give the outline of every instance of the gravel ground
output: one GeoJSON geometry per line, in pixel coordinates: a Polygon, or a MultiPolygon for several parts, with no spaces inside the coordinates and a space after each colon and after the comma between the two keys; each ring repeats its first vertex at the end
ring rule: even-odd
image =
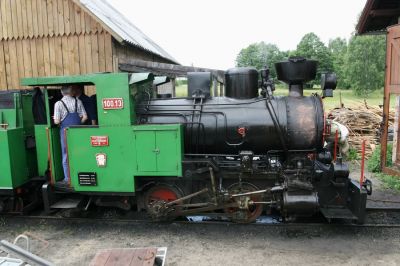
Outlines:
{"type": "MultiPolygon", "coordinates": [[[[400,265],[400,229],[381,228],[377,229],[333,226],[297,227],[243,225],[187,224],[140,224],[130,225],[100,224],[92,225],[85,223],[74,223],[63,221],[25,221],[7,218],[1,220],[0,233],[0,239],[12,240],[16,235],[27,231],[49,242],[49,247],[38,254],[58,265],[87,265],[98,250],[106,248],[120,248],[156,246],[168,246],[168,254],[167,259],[168,265],[323,265],[400,265]]],[[[36,244],[33,248],[33,252],[40,250],[40,245],[36,244]]]]}

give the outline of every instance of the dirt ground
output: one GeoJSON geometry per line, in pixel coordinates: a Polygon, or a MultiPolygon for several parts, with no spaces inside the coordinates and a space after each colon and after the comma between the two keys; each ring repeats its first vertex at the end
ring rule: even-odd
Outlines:
{"type": "MultiPolygon", "coordinates": [[[[358,228],[342,226],[285,226],[206,224],[185,224],[177,223],[167,224],[141,223],[137,224],[83,223],[62,221],[24,220],[16,218],[0,218],[0,239],[11,241],[19,234],[27,232],[47,241],[50,245],[47,249],[40,251],[42,246],[40,242],[34,241],[32,251],[58,265],[88,265],[98,250],[109,248],[168,247],[167,265],[308,265],[400,265],[400,228],[358,228]]],[[[400,201],[400,194],[395,191],[384,189],[379,180],[367,172],[366,177],[372,180],[374,187],[373,195],[368,202],[368,206],[396,206],[396,204],[383,203],[375,200],[387,200],[400,201]]],[[[352,178],[359,179],[360,172],[357,165],[351,166],[352,178]]]]}
{"type": "MultiPolygon", "coordinates": [[[[68,222],[57,222],[23,221],[19,219],[2,219],[0,230],[0,238],[11,241],[18,234],[27,231],[49,242],[49,247],[39,254],[45,258],[59,265],[87,265],[98,250],[106,248],[121,248],[155,246],[164,246],[168,247],[167,261],[169,265],[316,265],[400,265],[400,229],[374,229],[331,226],[313,227],[297,227],[241,225],[169,224],[136,224],[132,225],[98,224],[94,225],[68,222]]],[[[35,245],[33,252],[39,250],[39,245],[35,245]]]]}

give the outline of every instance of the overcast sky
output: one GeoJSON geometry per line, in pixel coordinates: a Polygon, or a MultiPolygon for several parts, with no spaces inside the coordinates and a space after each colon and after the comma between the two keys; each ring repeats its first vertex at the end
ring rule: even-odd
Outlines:
{"type": "Polygon", "coordinates": [[[269,0],[162,0],[107,0],[115,7],[126,16],[147,35],[167,51],[182,64],[221,69],[226,69],[234,66],[236,56],[241,49],[252,43],[262,41],[276,44],[282,50],[295,49],[302,36],[309,32],[315,32],[326,43],[331,39],[337,37],[349,38],[355,27],[357,19],[365,4],[366,0],[282,0],[275,1],[269,0]]]}

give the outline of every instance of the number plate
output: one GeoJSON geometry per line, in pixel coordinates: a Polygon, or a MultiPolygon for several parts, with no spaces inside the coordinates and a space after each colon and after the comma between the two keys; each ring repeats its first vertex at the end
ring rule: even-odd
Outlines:
{"type": "Polygon", "coordinates": [[[109,146],[109,140],[108,136],[91,136],[91,146],[96,147],[109,146]]]}
{"type": "Polygon", "coordinates": [[[80,187],[81,186],[97,186],[97,173],[93,172],[81,172],[79,173],[78,174],[78,178],[80,187]]]}
{"type": "Polygon", "coordinates": [[[102,100],[103,108],[104,110],[121,109],[125,108],[124,107],[124,103],[122,98],[105,98],[102,100]]]}

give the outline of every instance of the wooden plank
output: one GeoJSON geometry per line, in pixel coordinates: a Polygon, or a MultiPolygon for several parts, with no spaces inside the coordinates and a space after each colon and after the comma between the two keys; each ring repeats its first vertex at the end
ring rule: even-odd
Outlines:
{"type": "Polygon", "coordinates": [[[75,10],[74,3],[72,1],[68,1],[69,8],[70,14],[69,19],[70,17],[70,30],[71,34],[75,34],[76,33],[76,29],[75,14],[75,10]]]}
{"type": "Polygon", "coordinates": [[[121,251],[121,249],[113,249],[109,257],[105,263],[102,265],[107,266],[115,266],[118,261],[121,251]]]}
{"type": "Polygon", "coordinates": [[[6,73],[6,77],[7,89],[13,88],[12,87],[12,77],[11,73],[12,73],[11,69],[10,58],[9,47],[9,43],[8,41],[4,41],[3,43],[4,55],[5,67],[6,73]]]}
{"type": "MultiPolygon", "coordinates": [[[[41,4],[41,8],[42,12],[41,13],[43,17],[42,20],[42,24],[43,36],[45,36],[47,37],[49,33],[48,18],[48,14],[49,12],[47,6],[47,0],[40,0],[41,4]]],[[[51,11],[50,13],[52,13],[51,11]]]]}
{"type": "Polygon", "coordinates": [[[62,43],[62,37],[59,36],[55,38],[55,47],[56,55],[55,59],[56,69],[56,75],[63,75],[63,60],[62,43]]]}
{"type": "Polygon", "coordinates": [[[59,24],[58,26],[59,21],[58,8],[58,0],[52,0],[53,12],[53,19],[54,35],[58,36],[60,35],[59,28],[59,24]]]}
{"type": "Polygon", "coordinates": [[[57,66],[56,61],[57,63],[56,56],[56,40],[54,40],[58,37],[52,37],[50,38],[49,39],[49,47],[50,65],[50,70],[51,76],[53,76],[57,75],[57,66]]]}
{"type": "Polygon", "coordinates": [[[22,5],[21,0],[13,0],[15,1],[16,9],[17,29],[18,35],[21,39],[24,35],[23,30],[23,26],[22,5]]]}
{"type": "Polygon", "coordinates": [[[16,89],[19,88],[19,78],[18,65],[16,41],[15,39],[12,39],[7,41],[9,48],[9,55],[11,71],[11,80],[12,88],[16,89]]]}
{"type": "Polygon", "coordinates": [[[80,74],[81,70],[80,71],[79,56],[79,43],[78,36],[74,35],[72,35],[72,44],[73,62],[74,70],[73,74],[80,74]]]}
{"type": "Polygon", "coordinates": [[[46,11],[47,19],[47,33],[50,37],[54,35],[54,27],[53,10],[53,0],[45,0],[47,12],[46,11]]]}
{"type": "Polygon", "coordinates": [[[27,37],[28,35],[31,39],[33,36],[33,20],[32,15],[33,17],[32,10],[32,0],[26,0],[27,6],[26,4],[26,9],[27,27],[27,37]]]}
{"type": "MultiPolygon", "coordinates": [[[[0,41],[4,38],[3,33],[3,26],[2,26],[5,22],[3,24],[2,15],[2,11],[0,10],[0,41]]],[[[0,1],[0,7],[1,9],[1,0],[0,1]]],[[[0,89],[1,91],[1,86],[0,89]]]]}
{"type": "Polygon", "coordinates": [[[6,9],[6,21],[7,25],[8,39],[12,39],[10,38],[14,37],[13,30],[12,20],[11,3],[12,0],[3,0],[1,1],[5,1],[6,5],[5,7],[6,9]]]}
{"type": "Polygon", "coordinates": [[[135,252],[134,256],[129,265],[135,266],[142,265],[154,265],[155,255],[156,257],[156,252],[157,252],[155,248],[148,248],[146,249],[136,249],[135,252]]]}
{"type": "Polygon", "coordinates": [[[63,69],[63,75],[70,75],[71,73],[71,64],[69,48],[68,43],[68,37],[66,36],[62,36],[62,51],[63,65],[62,63],[63,69]]]}
{"type": "Polygon", "coordinates": [[[44,56],[43,45],[43,38],[37,38],[36,41],[37,58],[38,70],[38,75],[41,76],[45,76],[44,56]]]}
{"type": "Polygon", "coordinates": [[[49,39],[48,37],[44,37],[42,41],[43,41],[43,54],[44,72],[44,76],[51,76],[51,71],[50,58],[50,54],[49,39]]]}
{"type": "MultiPolygon", "coordinates": [[[[17,59],[18,71],[18,75],[21,79],[21,77],[24,77],[25,73],[25,69],[23,55],[23,50],[22,39],[18,39],[17,41],[16,39],[16,47],[17,55],[16,53],[17,59]]],[[[20,81],[21,80],[18,80],[18,84],[20,81]]]]}
{"type": "Polygon", "coordinates": [[[92,43],[91,41],[92,47],[91,53],[92,57],[92,69],[94,73],[98,73],[99,71],[99,54],[98,41],[97,34],[91,34],[92,43]]]}
{"type": "Polygon", "coordinates": [[[13,37],[15,38],[22,37],[19,35],[18,28],[18,20],[17,9],[17,5],[15,0],[11,0],[10,3],[10,9],[12,22],[13,32],[13,37]]]}
{"type": "Polygon", "coordinates": [[[32,73],[33,77],[38,77],[38,67],[37,54],[36,43],[35,39],[30,39],[31,52],[32,66],[32,73]]]}
{"type": "Polygon", "coordinates": [[[68,71],[71,75],[74,74],[79,74],[79,58],[78,43],[77,36],[73,35],[71,35],[67,37],[68,47],[67,51],[68,53],[68,59],[69,61],[68,66],[63,65],[65,66],[64,67],[68,69],[68,71]]]}
{"type": "Polygon", "coordinates": [[[106,66],[105,49],[105,35],[104,33],[100,33],[99,35],[98,33],[98,40],[99,62],[99,72],[105,72],[106,70],[106,66]]]}
{"type": "Polygon", "coordinates": [[[91,15],[86,14],[86,11],[85,13],[85,31],[87,34],[91,33],[92,29],[92,25],[91,27],[92,22],[93,22],[91,17],[89,16],[91,15]]]}
{"type": "Polygon", "coordinates": [[[103,250],[99,252],[95,255],[95,256],[90,263],[90,266],[97,266],[104,265],[107,261],[109,258],[111,254],[111,250],[103,250]]]}
{"type": "Polygon", "coordinates": [[[32,10],[31,8],[32,16],[32,20],[33,26],[32,24],[33,32],[33,36],[37,37],[38,36],[39,36],[38,18],[37,1],[38,0],[31,0],[32,2],[32,10]]]}
{"type": "Polygon", "coordinates": [[[7,90],[6,72],[5,64],[4,51],[3,45],[4,41],[0,41],[0,90],[7,90]]]}
{"type": "Polygon", "coordinates": [[[59,0],[57,1],[58,19],[58,34],[60,35],[64,35],[65,31],[64,16],[63,4],[63,0],[59,0]]]}
{"type": "Polygon", "coordinates": [[[75,32],[76,34],[80,34],[82,32],[81,23],[81,11],[79,7],[74,3],[71,1],[73,8],[75,19],[74,18],[75,24],[75,32]]]}
{"type": "Polygon", "coordinates": [[[109,72],[113,72],[113,58],[112,43],[112,39],[111,35],[107,32],[104,32],[105,53],[105,71],[109,72]]]}
{"type": "Polygon", "coordinates": [[[43,0],[36,0],[37,10],[37,16],[36,14],[37,19],[38,31],[38,36],[40,37],[44,36],[44,30],[43,21],[44,13],[46,13],[46,9],[44,10],[43,11],[42,4],[43,0]]]}
{"type": "Polygon", "coordinates": [[[86,18],[85,13],[86,13],[83,9],[79,8],[80,12],[80,18],[81,28],[81,32],[82,34],[86,32],[86,21],[85,16],[86,18]]]}
{"type": "Polygon", "coordinates": [[[63,4],[64,18],[64,31],[66,35],[69,35],[71,33],[70,22],[70,16],[69,3],[67,3],[71,0],[63,0],[63,4]]]}
{"type": "Polygon", "coordinates": [[[86,67],[86,73],[93,73],[92,64],[92,57],[91,52],[92,54],[92,50],[91,46],[92,46],[91,40],[91,36],[89,35],[85,35],[85,49],[86,67]]]}
{"type": "MultiPolygon", "coordinates": [[[[136,251],[131,249],[121,249],[118,260],[113,264],[116,266],[121,266],[130,265],[136,255],[136,251]]],[[[155,265],[153,264],[149,264],[150,266],[155,265]]]]}
{"type": "Polygon", "coordinates": [[[0,0],[0,10],[2,18],[2,34],[4,39],[7,39],[8,37],[7,19],[6,5],[6,1],[2,0],[0,0]]]}
{"type": "Polygon", "coordinates": [[[86,51],[85,46],[86,48],[85,37],[84,35],[80,35],[78,36],[79,50],[79,61],[80,73],[83,74],[87,73],[86,62],[86,58],[85,53],[86,51]]]}
{"type": "Polygon", "coordinates": [[[24,76],[27,77],[33,77],[32,70],[31,50],[30,44],[30,40],[28,39],[22,39],[23,54],[24,66],[24,76]]]}
{"type": "Polygon", "coordinates": [[[25,0],[20,0],[21,8],[21,15],[20,19],[22,23],[22,30],[23,34],[21,34],[25,37],[29,36],[28,25],[27,8],[27,1],[25,0]]]}

